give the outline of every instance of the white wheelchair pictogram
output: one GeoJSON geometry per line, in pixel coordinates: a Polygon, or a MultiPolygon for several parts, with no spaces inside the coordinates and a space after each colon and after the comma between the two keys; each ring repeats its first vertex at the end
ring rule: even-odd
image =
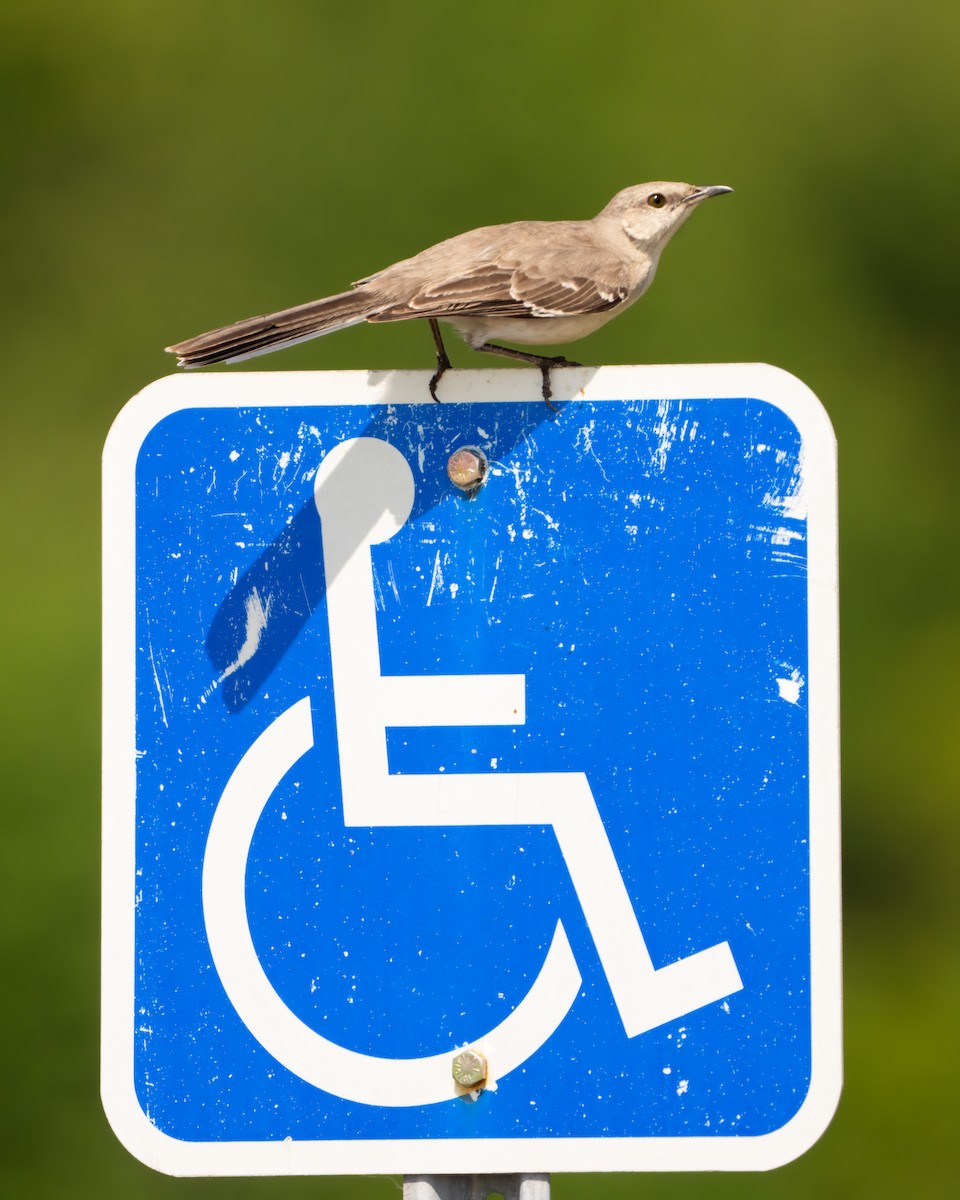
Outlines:
{"type": "MultiPolygon", "coordinates": [[[[462,676],[385,676],[381,672],[370,546],[392,539],[409,518],[416,490],[407,460],[387,442],[367,437],[344,441],[324,456],[315,480],[315,498],[321,524],[344,824],[349,827],[552,826],[628,1039],[741,990],[741,978],[728,943],[722,942],[657,969],[653,964],[585,773],[548,773],[391,775],[387,764],[387,728],[434,726],[519,726],[526,720],[524,675],[469,675],[467,688],[462,676]]],[[[228,997],[252,1036],[282,1065],[315,1087],[354,1102],[391,1108],[445,1102],[461,1093],[451,1076],[451,1049],[417,1058],[387,1058],[355,1052],[324,1037],[294,1014],[274,989],[256,953],[247,918],[245,887],[248,854],[259,818],[282,778],[314,744],[310,699],[304,696],[273,721],[244,754],[225,787],[213,816],[203,863],[202,900],[210,953],[228,997]]],[[[501,1079],[532,1056],[554,1033],[579,995],[582,979],[562,923],[558,921],[545,959],[527,994],[501,1023],[469,1044],[484,1052],[492,1078],[501,1079]]]]}

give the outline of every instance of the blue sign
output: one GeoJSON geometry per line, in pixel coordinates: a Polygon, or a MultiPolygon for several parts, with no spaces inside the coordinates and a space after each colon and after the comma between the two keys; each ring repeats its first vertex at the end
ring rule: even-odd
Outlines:
{"type": "Polygon", "coordinates": [[[567,372],[584,386],[550,412],[523,370],[455,373],[445,404],[430,402],[422,373],[220,374],[165,379],[134,398],[118,419],[105,451],[104,1107],[122,1142],[146,1163],[174,1174],[238,1174],[766,1168],[801,1154],[829,1122],[840,1090],[835,455],[829,421],[802,383],[769,367],[712,366],[567,372]],[[487,481],[469,500],[447,480],[448,456],[469,444],[487,456],[487,481]]]}

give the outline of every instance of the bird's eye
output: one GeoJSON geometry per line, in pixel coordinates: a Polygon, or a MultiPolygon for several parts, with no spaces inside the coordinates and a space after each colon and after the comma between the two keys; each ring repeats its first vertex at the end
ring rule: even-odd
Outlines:
{"type": "Polygon", "coordinates": [[[653,193],[648,198],[648,203],[651,207],[658,208],[662,208],[666,203],[666,199],[664,195],[660,193],[653,193]]]}

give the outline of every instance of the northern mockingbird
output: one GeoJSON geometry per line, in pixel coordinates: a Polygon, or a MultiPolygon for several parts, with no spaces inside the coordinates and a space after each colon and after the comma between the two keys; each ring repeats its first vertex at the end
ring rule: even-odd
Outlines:
{"type": "Polygon", "coordinates": [[[428,388],[436,401],[438,381],[451,366],[438,328],[439,319],[453,326],[472,348],[528,362],[541,369],[543,400],[551,404],[550,369],[555,366],[578,366],[563,357],[547,357],[495,344],[492,340],[534,345],[566,343],[591,334],[638,299],[652,283],[663,247],[701,201],[733,190],[724,186],[697,187],[677,182],[651,182],[621,190],[593,219],[549,222],[525,221],[480,228],[446,240],[355,283],[349,291],[266,315],[250,318],[200,335],[167,348],[184,368],[246,359],[359,323],[423,319],[429,323],[436,347],[437,367],[428,388]]]}

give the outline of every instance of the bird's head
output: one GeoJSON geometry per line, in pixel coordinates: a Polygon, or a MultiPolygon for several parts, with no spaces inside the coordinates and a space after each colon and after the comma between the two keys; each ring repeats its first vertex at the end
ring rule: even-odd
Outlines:
{"type": "Polygon", "coordinates": [[[720,185],[698,186],[676,182],[651,182],[630,187],[618,193],[599,216],[615,220],[632,242],[649,253],[656,254],[699,204],[706,198],[731,192],[732,188],[720,185]]]}

